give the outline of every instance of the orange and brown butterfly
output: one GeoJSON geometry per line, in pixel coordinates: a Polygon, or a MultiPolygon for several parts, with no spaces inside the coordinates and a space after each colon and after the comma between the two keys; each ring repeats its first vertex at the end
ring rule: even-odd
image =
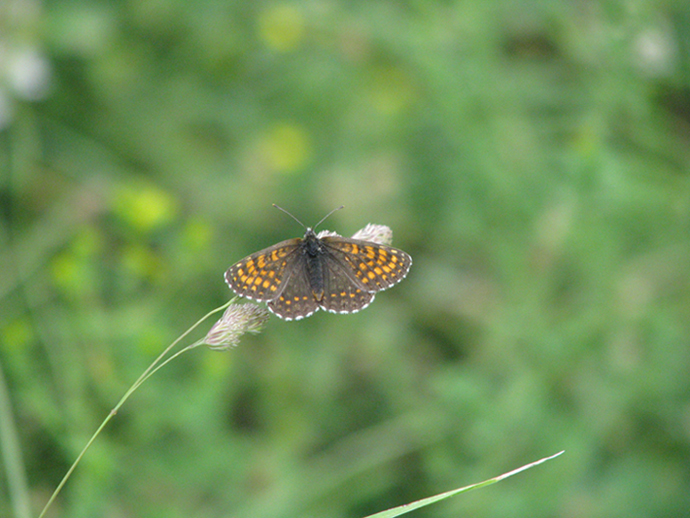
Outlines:
{"type": "MultiPolygon", "coordinates": [[[[285,320],[298,320],[309,316],[320,309],[335,313],[354,313],[368,306],[374,299],[376,293],[400,282],[407,274],[412,263],[411,257],[401,250],[382,243],[391,236],[388,227],[370,225],[351,238],[346,238],[327,231],[322,231],[317,235],[311,227],[307,227],[303,238],[295,238],[284,241],[253,254],[241,260],[228,269],[225,275],[226,282],[236,294],[259,302],[266,302],[269,310],[285,320]]],[[[273,205],[292,217],[303,226],[299,220],[283,209],[273,205]]],[[[339,207],[322,219],[315,227],[321,223],[339,207]]]]}

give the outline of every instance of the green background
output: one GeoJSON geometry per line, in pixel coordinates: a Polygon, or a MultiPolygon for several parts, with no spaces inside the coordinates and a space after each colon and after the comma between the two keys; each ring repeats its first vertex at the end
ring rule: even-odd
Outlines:
{"type": "Polygon", "coordinates": [[[238,348],[221,353],[202,348],[184,354],[145,384],[109,424],[68,483],[48,516],[131,517],[354,518],[488,478],[565,448],[564,456],[497,485],[415,512],[415,517],[690,517],[690,4],[686,1],[306,1],[286,2],[198,0],[39,1],[5,0],[0,6],[0,343],[3,439],[15,428],[21,451],[4,442],[0,479],[0,516],[26,518],[16,503],[28,494],[35,517],[90,435],[134,380],[173,339],[232,295],[223,281],[224,270],[245,255],[304,232],[295,222],[270,206],[276,202],[310,226],[342,203],[323,227],[349,236],[370,221],[391,226],[395,244],[415,259],[408,278],[357,315],[318,314],[297,323],[271,317],[261,335],[244,337],[238,348]]]}

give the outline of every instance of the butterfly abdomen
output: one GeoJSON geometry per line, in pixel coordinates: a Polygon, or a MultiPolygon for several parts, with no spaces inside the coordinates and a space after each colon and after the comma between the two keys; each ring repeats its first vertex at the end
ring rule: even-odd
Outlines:
{"type": "Polygon", "coordinates": [[[324,253],[317,237],[308,231],[305,237],[303,247],[303,252],[305,256],[307,271],[307,276],[309,280],[310,286],[316,300],[322,300],[324,291],[324,264],[321,255],[324,253]]]}

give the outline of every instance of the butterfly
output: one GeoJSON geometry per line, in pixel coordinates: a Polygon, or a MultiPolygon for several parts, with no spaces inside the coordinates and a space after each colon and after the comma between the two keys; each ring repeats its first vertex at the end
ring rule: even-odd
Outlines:
{"type": "MultiPolygon", "coordinates": [[[[373,301],[376,293],[400,282],[407,274],[412,263],[411,257],[402,250],[372,241],[344,237],[325,231],[317,235],[311,227],[307,227],[303,237],[286,240],[248,256],[230,267],[225,274],[225,279],[230,288],[238,295],[260,302],[266,302],[269,310],[281,318],[287,320],[298,320],[309,316],[320,309],[335,313],[353,313],[365,308],[373,301]]],[[[301,222],[284,209],[273,205],[295,219],[303,226],[301,222]]],[[[339,207],[322,219],[315,227],[336,211],[339,207]]]]}

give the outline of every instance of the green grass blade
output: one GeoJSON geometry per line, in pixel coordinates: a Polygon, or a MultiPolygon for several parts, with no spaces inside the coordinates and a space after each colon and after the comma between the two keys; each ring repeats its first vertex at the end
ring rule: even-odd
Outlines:
{"type": "Polygon", "coordinates": [[[9,495],[15,518],[27,518],[31,516],[28,484],[18,436],[13,414],[9,395],[2,370],[2,366],[0,364],[0,451],[4,460],[4,465],[9,495]]]}
{"type": "Polygon", "coordinates": [[[549,456],[488,480],[475,484],[446,492],[394,508],[368,516],[367,518],[394,518],[451,497],[456,495],[493,484],[521,472],[561,455],[565,451],[562,451],[553,455],[549,456]]]}

